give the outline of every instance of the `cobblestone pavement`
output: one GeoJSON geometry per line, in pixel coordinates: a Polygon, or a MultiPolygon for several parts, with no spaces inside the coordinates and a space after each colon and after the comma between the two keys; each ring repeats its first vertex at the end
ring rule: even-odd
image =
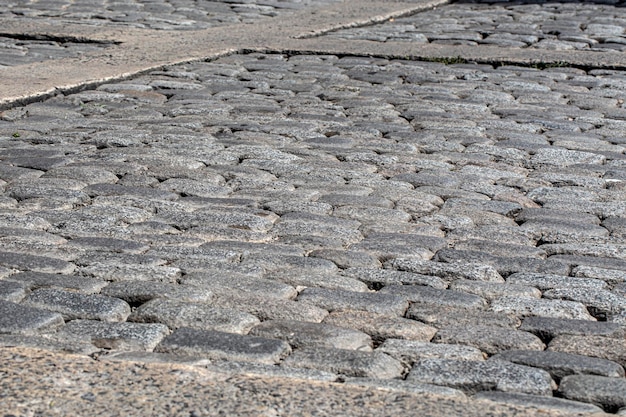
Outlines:
{"type": "Polygon", "coordinates": [[[33,0],[9,0],[4,9],[0,11],[0,16],[23,20],[52,18],[61,22],[77,22],[98,26],[125,26],[163,30],[200,29],[234,23],[251,23],[261,18],[278,16],[282,11],[300,9],[305,7],[335,3],[339,0],[231,0],[221,1],[199,0],[167,0],[147,1],[131,0],[121,1],[99,0],[90,1],[56,0],[45,1],[33,0]]]}
{"type": "MultiPolygon", "coordinates": [[[[626,70],[420,61],[350,55],[242,51],[210,61],[177,65],[3,111],[0,116],[0,352],[15,346],[88,356],[115,369],[117,362],[188,364],[225,375],[250,375],[382,390],[392,396],[435,396],[449,402],[491,401],[511,407],[497,415],[515,415],[516,405],[566,414],[626,413],[626,70]]],[[[603,28],[624,26],[623,18],[603,3],[455,4],[394,21],[390,37],[401,36],[408,22],[438,14],[428,33],[475,35],[467,9],[478,11],[493,37],[507,38],[516,20],[534,31],[533,18],[557,11],[581,23],[592,14],[603,28]]],[[[0,404],[24,413],[42,408],[37,399],[3,397],[0,404]]],[[[601,55],[598,46],[620,43],[591,37],[586,44],[601,55]]],[[[84,406],[96,402],[97,393],[83,391],[84,406]]],[[[375,26],[349,33],[383,33],[375,26]]],[[[20,374],[5,363],[6,379],[20,374]]],[[[554,42],[574,42],[559,36],[554,42]]]]}
{"type": "Polygon", "coordinates": [[[103,43],[84,43],[50,40],[23,40],[5,37],[0,37],[0,70],[4,67],[21,65],[29,63],[46,61],[52,59],[61,59],[69,57],[77,57],[98,48],[105,48],[110,45],[103,43]]]}
{"type": "Polygon", "coordinates": [[[503,47],[532,48],[551,50],[583,50],[602,51],[609,50],[626,51],[626,17],[624,13],[626,5],[625,1],[599,1],[594,8],[583,2],[503,1],[477,0],[468,2],[462,1],[436,8],[432,10],[407,17],[395,19],[386,23],[368,27],[341,30],[328,35],[345,39],[361,39],[381,42],[392,41],[402,41],[472,46],[481,45],[495,45],[503,47]]]}

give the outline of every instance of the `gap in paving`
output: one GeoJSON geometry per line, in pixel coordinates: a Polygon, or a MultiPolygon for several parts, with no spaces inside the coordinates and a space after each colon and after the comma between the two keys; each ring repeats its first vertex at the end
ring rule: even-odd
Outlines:
{"type": "Polygon", "coordinates": [[[0,32],[0,37],[24,41],[45,41],[63,43],[91,44],[102,45],[118,45],[123,43],[119,41],[107,40],[96,40],[83,37],[65,36],[60,36],[48,34],[32,34],[22,33],[4,32],[0,32]]]}

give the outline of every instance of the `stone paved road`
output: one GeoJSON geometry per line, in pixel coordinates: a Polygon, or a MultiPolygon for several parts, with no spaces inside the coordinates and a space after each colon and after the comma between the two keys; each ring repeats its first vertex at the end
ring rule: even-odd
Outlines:
{"type": "Polygon", "coordinates": [[[519,48],[534,48],[548,50],[585,50],[600,51],[613,50],[622,51],[626,50],[626,18],[624,14],[625,1],[600,1],[594,6],[581,2],[548,2],[522,1],[514,2],[486,0],[457,2],[422,13],[397,19],[374,26],[340,30],[329,35],[345,39],[363,39],[381,42],[392,41],[426,42],[437,44],[452,44],[469,46],[484,45],[519,48]]]}
{"type": "MultiPolygon", "coordinates": [[[[248,406],[273,405],[275,409],[236,411],[242,415],[290,415],[296,395],[321,416],[333,411],[311,406],[319,388],[327,386],[327,395],[353,398],[351,406],[339,401],[337,410],[355,416],[382,400],[394,416],[424,398],[439,398],[438,415],[458,414],[464,403],[467,415],[532,415],[538,411],[569,414],[626,413],[626,155],[626,72],[602,67],[573,68],[566,65],[505,65],[436,59],[421,61],[363,55],[240,51],[211,61],[175,65],[0,112],[0,352],[5,356],[0,407],[23,416],[35,411],[62,414],[112,402],[111,392],[85,389],[100,371],[134,363],[140,374],[172,369],[186,388],[217,377],[240,405],[240,390],[256,393],[248,406]],[[49,371],[76,393],[70,402],[49,391],[50,405],[42,405],[36,397],[15,395],[37,368],[54,362],[64,371],[49,371]],[[269,401],[255,383],[278,387],[291,379],[297,388],[269,401]],[[67,360],[83,364],[84,381],[66,373],[67,360]],[[349,397],[366,391],[377,393],[366,400],[349,397]]],[[[178,415],[217,415],[195,393],[187,406],[169,404],[178,415]]],[[[574,8],[581,18],[609,6],[594,3],[574,8]]],[[[495,22],[501,17],[500,5],[490,5],[481,12],[495,22]]],[[[124,374],[110,379],[124,385],[137,377],[124,374]]],[[[551,9],[573,10],[570,4],[550,3],[551,9]]],[[[153,401],[175,401],[168,395],[153,401]]]]}

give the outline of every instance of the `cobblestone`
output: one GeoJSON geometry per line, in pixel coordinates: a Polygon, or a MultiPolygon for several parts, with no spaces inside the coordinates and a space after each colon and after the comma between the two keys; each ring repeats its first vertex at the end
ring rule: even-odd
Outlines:
{"type": "Polygon", "coordinates": [[[0,329],[0,333],[14,333],[25,334],[34,333],[40,330],[52,329],[64,324],[63,318],[60,314],[42,309],[25,306],[9,301],[0,300],[0,307],[3,311],[0,329]]]}
{"type": "Polygon", "coordinates": [[[476,360],[480,361],[484,360],[484,354],[478,349],[474,347],[457,344],[429,343],[418,341],[395,339],[387,339],[377,350],[385,353],[406,364],[410,365],[422,359],[440,359],[463,360],[476,360]]]}
{"type": "Polygon", "coordinates": [[[414,393],[421,395],[436,395],[449,396],[461,398],[465,398],[463,392],[455,389],[433,385],[394,379],[359,378],[345,378],[344,382],[345,384],[380,388],[394,392],[414,393]]]}
{"type": "Polygon", "coordinates": [[[258,319],[251,314],[231,309],[213,307],[209,304],[194,302],[186,302],[178,299],[172,300],[157,298],[143,304],[133,311],[129,317],[129,321],[145,323],[163,323],[173,330],[182,327],[187,327],[197,329],[221,331],[232,333],[247,334],[251,328],[259,323],[258,319]]]}
{"type": "Polygon", "coordinates": [[[626,379],[620,378],[620,379],[591,375],[572,375],[563,379],[559,387],[559,393],[569,399],[596,404],[600,406],[609,412],[614,412],[623,407],[626,399],[626,379]]]}
{"type": "Polygon", "coordinates": [[[374,293],[354,292],[342,290],[332,290],[320,288],[307,288],[300,293],[298,297],[298,301],[303,301],[312,304],[329,311],[344,310],[361,310],[369,312],[391,316],[403,316],[408,307],[408,303],[404,297],[391,294],[374,293]]]}
{"type": "Polygon", "coordinates": [[[436,328],[424,324],[416,321],[398,317],[389,317],[385,315],[360,311],[333,311],[322,322],[332,324],[336,326],[354,329],[361,331],[368,334],[376,341],[382,341],[390,338],[394,338],[423,341],[430,341],[436,332],[436,328]]]}
{"type": "Polygon", "coordinates": [[[480,391],[489,391],[494,390],[508,392],[513,392],[537,395],[551,396],[552,390],[556,385],[547,372],[533,368],[509,363],[502,361],[463,361],[447,359],[425,359],[414,364],[406,380],[445,386],[459,389],[468,394],[474,394],[480,391]]]}
{"type": "Polygon", "coordinates": [[[87,295],[56,289],[47,289],[44,288],[33,291],[23,302],[26,306],[30,306],[60,313],[67,320],[77,319],[100,320],[111,322],[122,321],[126,320],[130,313],[130,306],[122,300],[97,294],[87,295]]]}
{"type": "Polygon", "coordinates": [[[40,288],[55,288],[75,291],[87,294],[97,293],[109,283],[105,281],[86,277],[36,272],[23,272],[21,273],[13,274],[5,278],[6,280],[18,283],[32,290],[40,288]]]}
{"type": "MultiPolygon", "coordinates": [[[[188,63],[127,72],[123,80],[55,89],[55,97],[27,100],[0,113],[0,297],[6,310],[0,344],[94,355],[117,361],[195,365],[219,374],[292,379],[341,382],[363,393],[385,392],[386,398],[400,399],[415,393],[463,399],[465,409],[474,403],[459,391],[504,402],[510,415],[522,401],[542,410],[617,411],[623,383],[626,261],[624,253],[626,119],[623,70],[607,68],[625,48],[621,2],[556,3],[471,1],[451,3],[400,18],[386,11],[421,7],[422,3],[306,1],[188,2],[94,2],[86,6],[63,0],[52,3],[11,0],[0,14],[11,30],[22,23],[25,33],[37,28],[38,39],[0,38],[0,72],[49,64],[106,62],[133,42],[99,43],[89,38],[116,38],[127,32],[163,45],[210,34],[223,49],[206,49],[203,60],[179,59],[188,63]],[[251,53],[260,46],[243,36],[231,46],[233,35],[253,22],[264,29],[259,38],[264,50],[294,53],[251,53]],[[562,383],[556,395],[576,401],[552,398],[552,378],[562,383]],[[495,54],[523,64],[489,63],[495,54]],[[74,42],[52,33],[86,33],[74,42]],[[310,32],[282,22],[300,18],[310,32]],[[380,16],[354,19],[375,9],[380,16]],[[559,57],[579,63],[551,62],[559,57]]],[[[168,53],[166,47],[154,49],[149,56],[168,53]]]]}
{"type": "Polygon", "coordinates": [[[290,353],[290,348],[288,344],[282,341],[215,331],[209,331],[182,327],[176,330],[162,341],[154,350],[158,352],[180,354],[211,359],[225,359],[230,360],[274,364],[290,353]]]}
{"type": "Polygon", "coordinates": [[[623,337],[624,333],[624,327],[614,323],[585,320],[566,319],[547,317],[535,317],[531,316],[524,319],[522,324],[518,329],[533,333],[545,341],[549,341],[554,338],[561,335],[601,336],[619,338],[623,337]]]}
{"type": "Polygon", "coordinates": [[[153,350],[156,346],[165,336],[169,334],[169,330],[166,326],[159,324],[143,324],[122,322],[120,323],[108,323],[99,321],[85,320],[72,320],[65,325],[59,332],[71,339],[73,337],[87,340],[95,346],[102,349],[133,351],[138,350],[144,350],[149,351],[153,350]]]}
{"type": "Polygon", "coordinates": [[[278,321],[266,321],[257,325],[251,330],[249,334],[267,338],[285,340],[294,348],[319,347],[327,347],[341,349],[352,349],[362,351],[367,351],[371,350],[372,340],[368,335],[359,331],[338,327],[325,323],[318,323],[291,321],[286,320],[278,321]]]}
{"type": "Polygon", "coordinates": [[[307,348],[294,351],[283,363],[288,366],[300,368],[310,368],[349,376],[369,378],[387,379],[400,378],[404,370],[400,362],[381,352],[367,352],[341,349],[319,348],[307,348]]]}
{"type": "Polygon", "coordinates": [[[516,404],[530,406],[541,410],[552,409],[564,412],[583,413],[593,413],[604,412],[601,408],[594,405],[583,402],[568,400],[561,398],[548,397],[542,396],[494,391],[483,391],[476,394],[471,398],[484,399],[505,404],[516,404]]]}
{"type": "Polygon", "coordinates": [[[600,358],[616,362],[623,366],[626,366],[626,356],[624,352],[624,339],[609,338],[601,336],[562,335],[552,339],[548,346],[548,349],[554,351],[600,358]]]}
{"type": "Polygon", "coordinates": [[[530,350],[541,351],[546,347],[541,340],[532,334],[522,331],[493,326],[483,325],[469,325],[453,327],[446,327],[439,330],[433,339],[436,343],[459,344],[473,346],[490,355],[513,349],[522,350],[530,350]]]}
{"type": "Polygon", "coordinates": [[[549,372],[553,378],[557,382],[567,375],[578,374],[588,374],[619,378],[624,376],[624,369],[617,363],[602,359],[551,351],[519,351],[513,350],[500,353],[491,357],[490,360],[503,360],[519,364],[543,369],[549,372]]]}

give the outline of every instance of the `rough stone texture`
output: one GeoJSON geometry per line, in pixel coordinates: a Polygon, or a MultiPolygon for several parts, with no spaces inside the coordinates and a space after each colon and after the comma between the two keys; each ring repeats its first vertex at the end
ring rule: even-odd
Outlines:
{"type": "Polygon", "coordinates": [[[471,310],[447,306],[425,306],[417,304],[411,305],[406,314],[407,318],[418,320],[438,329],[457,326],[472,325],[483,325],[488,322],[490,326],[517,328],[522,321],[514,315],[491,312],[493,311],[471,310]]]}
{"type": "Polygon", "coordinates": [[[437,276],[445,280],[449,280],[461,278],[480,281],[500,282],[504,281],[495,268],[489,265],[472,263],[460,265],[443,263],[413,259],[398,258],[385,263],[385,267],[420,274],[437,276]]]}
{"type": "Polygon", "coordinates": [[[282,341],[251,336],[246,336],[230,333],[214,331],[209,331],[187,328],[179,328],[166,338],[156,347],[155,351],[160,352],[197,356],[212,359],[222,359],[263,363],[270,364],[276,363],[289,354],[291,350],[288,344],[282,341]]]}
{"type": "Polygon", "coordinates": [[[274,297],[264,297],[249,295],[231,294],[216,296],[211,305],[222,308],[237,310],[249,313],[257,317],[261,320],[292,320],[316,322],[320,322],[329,314],[328,311],[309,302],[286,300],[274,297]]]}
{"type": "Polygon", "coordinates": [[[587,374],[598,375],[617,378],[624,377],[624,369],[617,363],[602,359],[592,358],[585,356],[552,351],[528,351],[512,350],[497,354],[491,357],[490,360],[502,360],[543,369],[549,372],[556,381],[568,375],[575,374],[587,374]]]}
{"type": "Polygon", "coordinates": [[[492,300],[501,297],[509,296],[530,297],[541,298],[541,291],[534,287],[505,283],[490,283],[466,280],[458,280],[451,283],[449,289],[464,292],[476,295],[484,298],[488,300],[492,300]]]}
{"type": "Polygon", "coordinates": [[[270,295],[276,297],[287,299],[294,299],[297,295],[296,290],[291,286],[279,282],[251,277],[223,274],[210,274],[194,273],[185,276],[181,281],[182,283],[205,288],[209,291],[224,293],[225,292],[247,292],[259,295],[270,295]]]}
{"type": "Polygon", "coordinates": [[[363,282],[354,278],[344,276],[334,273],[320,273],[313,271],[293,270],[288,270],[265,273],[265,279],[279,281],[301,290],[306,287],[316,287],[332,289],[336,289],[359,292],[364,292],[368,291],[368,286],[363,282]]]}
{"type": "Polygon", "coordinates": [[[306,348],[294,351],[283,363],[287,366],[315,369],[341,374],[348,376],[385,379],[398,378],[403,374],[404,368],[400,362],[381,352],[367,352],[341,349],[319,348],[306,348]]]}
{"type": "Polygon", "coordinates": [[[387,339],[384,343],[377,348],[377,350],[385,353],[401,361],[410,365],[422,359],[432,359],[473,360],[481,361],[485,359],[485,355],[478,349],[473,347],[456,344],[430,343],[409,340],[393,339],[387,339]]]}
{"type": "Polygon", "coordinates": [[[8,301],[0,300],[0,333],[8,333],[31,334],[41,330],[52,329],[64,324],[63,318],[59,313],[48,311],[42,309],[25,306],[8,301]]]}
{"type": "Polygon", "coordinates": [[[213,297],[213,293],[207,289],[190,285],[179,285],[167,283],[139,281],[137,282],[115,282],[108,285],[102,289],[101,294],[107,296],[121,299],[129,303],[144,303],[155,298],[164,298],[173,299],[181,301],[200,302],[209,302],[213,297]]]}
{"type": "Polygon", "coordinates": [[[32,271],[48,273],[69,274],[73,272],[75,268],[74,265],[61,259],[53,258],[49,257],[7,252],[0,252],[0,265],[8,268],[12,268],[25,271],[32,271]]]}
{"type": "Polygon", "coordinates": [[[124,321],[129,315],[131,311],[130,306],[122,300],[97,294],[87,295],[60,290],[52,289],[38,289],[29,295],[24,302],[25,305],[48,310],[60,313],[66,320],[79,319],[110,321],[124,321]]]}
{"type": "Polygon", "coordinates": [[[597,406],[583,402],[568,400],[561,398],[557,398],[533,395],[524,394],[493,391],[483,391],[475,394],[472,398],[477,399],[484,399],[495,402],[505,404],[509,404],[522,405],[532,407],[542,411],[548,410],[552,410],[570,413],[600,413],[604,410],[597,406]]]}
{"type": "Polygon", "coordinates": [[[579,302],[585,305],[592,313],[596,317],[606,318],[626,310],[626,297],[611,292],[606,290],[598,289],[562,288],[547,290],[543,294],[545,298],[569,300],[579,302]]]}
{"type": "Polygon", "coordinates": [[[395,392],[408,393],[424,395],[428,395],[449,396],[457,398],[466,398],[465,394],[462,391],[450,388],[434,385],[394,379],[357,378],[345,378],[343,382],[347,385],[353,385],[367,387],[374,387],[395,392]]]}
{"type": "Polygon", "coordinates": [[[338,327],[329,324],[293,321],[284,320],[280,321],[266,321],[254,327],[248,334],[268,338],[285,340],[294,348],[319,347],[325,347],[343,349],[351,349],[363,351],[367,351],[371,350],[372,340],[368,335],[359,331],[338,327]]]}
{"type": "Polygon", "coordinates": [[[530,297],[504,296],[496,299],[491,302],[490,310],[496,313],[502,313],[515,315],[520,317],[535,316],[582,320],[594,320],[587,310],[585,305],[579,302],[562,300],[544,299],[539,299],[530,297]]]}
{"type": "Polygon", "coordinates": [[[563,319],[546,317],[526,317],[518,329],[533,333],[543,340],[548,342],[552,339],[558,336],[563,335],[600,336],[619,338],[623,338],[625,329],[617,323],[603,322],[584,320],[563,319]]]}
{"type": "Polygon", "coordinates": [[[502,361],[462,361],[446,359],[424,359],[414,364],[406,380],[446,386],[462,390],[467,394],[474,394],[480,391],[488,391],[492,390],[550,396],[556,385],[548,373],[542,370],[520,365],[513,364],[502,361]]]}
{"type": "MultiPolygon", "coordinates": [[[[27,304],[30,291],[52,290],[92,297],[103,296],[100,282],[114,283],[104,293],[126,298],[134,310],[155,297],[187,304],[202,301],[212,308],[229,309],[256,323],[273,319],[316,323],[339,316],[351,332],[368,325],[377,349],[391,337],[431,338],[433,330],[480,326],[513,330],[529,313],[572,318],[570,300],[613,325],[626,323],[619,299],[624,293],[625,180],[624,39],[622,2],[540,3],[410,1],[406,2],[341,2],[332,0],[217,2],[100,2],[86,5],[64,0],[52,3],[11,0],[0,13],[4,35],[0,40],[0,109],[0,244],[4,252],[0,273],[7,298],[27,304]],[[504,314],[485,310],[506,298],[525,295],[541,305],[504,314]],[[10,277],[25,272],[50,273],[44,282],[18,288],[10,277]],[[383,296],[401,286],[413,304],[407,312],[383,296]],[[302,300],[321,289],[336,304],[319,307],[302,300]],[[143,281],[137,291],[111,293],[143,281]],[[513,281],[531,273],[540,274],[522,283],[513,281]],[[291,51],[286,54],[250,51],[291,51]],[[363,313],[360,321],[348,315],[363,313]]],[[[96,347],[60,330],[37,335],[5,334],[2,342],[92,353],[96,347]]],[[[606,337],[605,345],[619,358],[621,335],[569,322],[561,327],[585,338],[606,337]]],[[[143,359],[178,362],[183,354],[143,354],[143,359]]],[[[280,408],[224,415],[293,414],[280,408]]],[[[168,410],[168,414],[211,414],[202,410],[168,410]]],[[[541,339],[553,343],[554,323],[541,339]]],[[[248,331],[235,320],[230,331],[248,331]]]]}
{"type": "Polygon", "coordinates": [[[333,311],[323,321],[324,323],[331,324],[336,326],[355,329],[370,335],[374,341],[382,341],[386,339],[393,338],[422,341],[430,341],[437,331],[434,327],[413,320],[397,317],[390,317],[383,315],[361,311],[333,311]]]}
{"type": "Polygon", "coordinates": [[[212,330],[232,333],[247,334],[251,328],[259,323],[259,319],[251,314],[232,309],[213,307],[209,304],[157,298],[143,304],[133,311],[127,320],[142,323],[162,323],[172,329],[176,329],[180,327],[186,327],[205,330],[212,330]]]}
{"type": "Polygon", "coordinates": [[[619,409],[626,406],[626,379],[622,378],[614,378],[592,375],[574,375],[563,378],[559,387],[559,393],[564,397],[573,400],[596,404],[609,412],[615,412],[619,409]]]}
{"type": "Polygon", "coordinates": [[[482,309],[486,304],[484,299],[475,295],[452,290],[441,290],[425,286],[405,285],[390,285],[382,288],[379,293],[388,294],[403,298],[408,301],[416,304],[438,306],[450,306],[471,309],[482,309]]]}
{"type": "Polygon", "coordinates": [[[164,410],[177,414],[201,413],[205,414],[246,415],[274,413],[277,408],[288,414],[312,413],[329,417],[342,413],[357,416],[381,415],[388,416],[419,412],[429,413],[436,412],[441,415],[494,416],[504,413],[512,417],[535,416],[537,410],[518,406],[503,406],[492,403],[478,402],[418,394],[404,393],[402,397],[390,398],[389,391],[344,384],[316,384],[294,383],[293,379],[240,376],[227,383],[227,375],[200,368],[171,363],[167,364],[99,361],[83,356],[50,353],[32,349],[4,349],[0,352],[3,363],[21,363],[20,367],[9,367],[4,378],[2,408],[20,414],[39,411],[55,416],[84,413],[110,415],[112,409],[132,413],[140,406],[143,412],[155,414],[164,410]],[[159,386],[145,384],[145,380],[160,380],[159,386]],[[119,392],[124,387],[133,387],[120,397],[119,392]],[[303,408],[302,397],[307,398],[307,408],[303,408]],[[66,381],[63,387],[59,389],[57,381],[66,381]],[[87,387],[98,386],[97,393],[87,387]],[[179,402],[182,394],[186,398],[184,403],[179,402]],[[87,401],[80,396],[88,395],[91,400],[87,401]],[[50,378],[41,378],[42,373],[50,378]]]}
{"type": "Polygon", "coordinates": [[[370,312],[392,316],[403,316],[408,307],[408,303],[405,298],[391,294],[354,292],[341,290],[333,290],[318,288],[307,288],[299,294],[298,301],[303,301],[312,304],[329,311],[342,310],[362,310],[370,312]]]}
{"type": "Polygon", "coordinates": [[[548,345],[548,349],[553,351],[588,356],[605,359],[618,363],[622,366],[626,366],[626,339],[622,338],[611,338],[600,336],[561,335],[553,339],[548,345]]]}
{"type": "Polygon", "coordinates": [[[545,347],[543,342],[533,334],[517,330],[485,325],[464,325],[466,326],[448,327],[439,330],[433,339],[433,342],[442,343],[460,344],[473,346],[490,355],[513,349],[542,351],[545,347]]]}
{"type": "Polygon", "coordinates": [[[120,323],[108,323],[99,321],[85,320],[74,320],[67,323],[60,331],[71,338],[74,337],[87,340],[94,345],[102,349],[117,350],[144,350],[149,351],[153,350],[160,341],[170,333],[166,325],[158,324],[120,323]]]}
{"type": "Polygon", "coordinates": [[[0,300],[9,301],[17,303],[21,301],[27,294],[28,289],[22,284],[18,282],[4,281],[0,281],[0,300]]]}
{"type": "Polygon", "coordinates": [[[343,274],[349,276],[356,278],[364,282],[373,289],[387,285],[393,284],[416,285],[425,285],[440,289],[445,289],[448,285],[445,281],[438,277],[429,275],[425,275],[407,272],[368,268],[349,268],[343,271],[343,274]]]}
{"type": "Polygon", "coordinates": [[[22,272],[24,273],[13,274],[4,279],[17,282],[27,286],[32,290],[39,288],[54,288],[72,290],[87,294],[98,293],[101,289],[107,285],[106,281],[91,278],[72,275],[66,275],[35,272],[22,272]]]}

